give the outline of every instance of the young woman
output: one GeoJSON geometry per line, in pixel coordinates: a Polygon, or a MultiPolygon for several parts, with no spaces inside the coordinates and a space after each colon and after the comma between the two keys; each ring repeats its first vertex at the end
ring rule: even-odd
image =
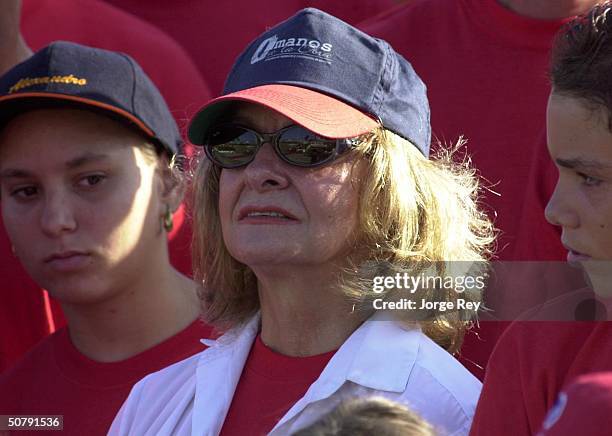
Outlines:
{"type": "MultiPolygon", "coordinates": [[[[481,384],[447,352],[458,349],[466,324],[465,309],[434,313],[432,317],[418,310],[424,301],[457,302],[455,289],[417,290],[412,294],[398,284],[380,292],[374,286],[379,277],[416,276],[430,271],[451,277],[462,267],[452,260],[481,261],[491,238],[491,225],[474,206],[475,181],[464,167],[453,166],[449,159],[428,160],[430,137],[429,112],[424,86],[407,61],[393,51],[391,47],[316,9],[306,9],[266,32],[245,50],[229,75],[224,96],[209,102],[190,124],[190,139],[203,146],[208,158],[200,162],[195,180],[195,260],[199,276],[207,284],[203,304],[205,317],[226,333],[204,352],[144,379],[135,387],[112,426],[110,434],[290,434],[314,421],[347,396],[380,395],[408,405],[425,419],[448,434],[467,433],[481,384]],[[389,302],[397,297],[413,297],[416,309],[374,314],[379,299],[389,302]]],[[[467,292],[463,298],[478,298],[467,292]]]]}
{"type": "Polygon", "coordinates": [[[145,375],[199,351],[198,339],[206,335],[207,329],[198,322],[197,288],[193,281],[177,272],[169,263],[166,236],[172,225],[172,212],[179,206],[183,192],[181,176],[173,161],[181,146],[180,136],[163,98],[138,65],[126,55],[57,41],[0,78],[2,122],[0,133],[0,203],[3,221],[15,253],[31,277],[61,303],[69,325],[42,341],[22,361],[0,378],[0,413],[7,415],[63,415],[63,430],[68,434],[103,434],[134,383],[145,375]]]}

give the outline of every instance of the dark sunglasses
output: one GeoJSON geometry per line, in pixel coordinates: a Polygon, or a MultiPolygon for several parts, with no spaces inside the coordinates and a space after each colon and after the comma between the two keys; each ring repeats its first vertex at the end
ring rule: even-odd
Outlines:
{"type": "Polygon", "coordinates": [[[263,134],[252,129],[236,124],[228,123],[214,126],[208,130],[203,143],[208,158],[216,165],[227,169],[245,166],[254,160],[256,153],[263,144],[267,142],[273,145],[275,151],[280,158],[289,164],[304,167],[315,167],[331,161],[358,144],[357,138],[337,139],[330,139],[322,137],[298,125],[291,125],[273,133],[263,134]]]}

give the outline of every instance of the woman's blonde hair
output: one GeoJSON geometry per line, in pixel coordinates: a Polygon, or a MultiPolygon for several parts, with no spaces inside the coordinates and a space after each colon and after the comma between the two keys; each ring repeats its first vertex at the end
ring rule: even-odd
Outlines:
{"type": "MultiPolygon", "coordinates": [[[[406,273],[413,275],[434,273],[438,275],[465,274],[472,264],[486,260],[493,240],[493,227],[488,218],[477,207],[478,181],[467,161],[457,163],[452,160],[453,150],[440,150],[433,159],[427,159],[408,141],[381,127],[362,137],[359,146],[351,152],[368,161],[368,169],[360,182],[359,227],[354,243],[354,259],[348,259],[352,266],[341,273],[337,289],[354,301],[356,310],[372,311],[372,301],[379,298],[394,299],[401,294],[400,289],[387,289],[375,293],[373,285],[376,277],[406,273]]],[[[203,307],[205,320],[221,329],[226,329],[246,321],[259,309],[257,279],[249,267],[235,260],[226,249],[222,236],[218,207],[220,169],[203,157],[197,166],[194,179],[194,247],[193,257],[195,278],[204,282],[203,307]]],[[[459,348],[469,319],[461,310],[426,315],[418,321],[424,332],[442,347],[452,352],[459,348]]],[[[446,289],[420,289],[411,295],[453,302],[459,297],[472,301],[480,300],[480,290],[459,293],[446,289]]]]}

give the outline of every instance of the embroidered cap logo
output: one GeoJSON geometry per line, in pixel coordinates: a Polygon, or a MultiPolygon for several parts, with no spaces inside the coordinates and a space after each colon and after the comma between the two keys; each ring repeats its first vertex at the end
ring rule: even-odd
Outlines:
{"type": "Polygon", "coordinates": [[[267,61],[276,59],[297,58],[309,59],[320,62],[331,64],[333,47],[331,43],[322,43],[318,40],[301,37],[296,37],[279,39],[277,35],[273,35],[260,43],[252,56],[250,61],[251,65],[263,60],[267,61]]]}
{"type": "Polygon", "coordinates": [[[47,76],[30,78],[30,77],[20,79],[20,80],[9,89],[9,94],[16,92],[24,88],[30,87],[35,85],[53,83],[74,84],[72,85],[84,86],[87,84],[87,80],[83,78],[78,78],[71,74],[66,76],[47,76]]]}

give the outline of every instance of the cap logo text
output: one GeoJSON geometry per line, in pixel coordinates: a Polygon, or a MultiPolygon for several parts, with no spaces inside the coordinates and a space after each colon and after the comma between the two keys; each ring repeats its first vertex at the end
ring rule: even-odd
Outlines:
{"type": "Polygon", "coordinates": [[[83,78],[78,78],[71,74],[67,76],[47,76],[31,78],[23,78],[21,79],[9,89],[9,94],[31,86],[42,84],[53,83],[58,83],[71,84],[79,86],[84,86],[87,84],[87,80],[83,78]]]}
{"type": "Polygon", "coordinates": [[[268,61],[276,59],[289,58],[303,58],[330,64],[332,57],[332,51],[333,47],[331,43],[322,43],[318,40],[301,37],[296,37],[279,39],[277,35],[273,36],[263,40],[252,55],[250,63],[254,64],[263,60],[268,61]]]}

